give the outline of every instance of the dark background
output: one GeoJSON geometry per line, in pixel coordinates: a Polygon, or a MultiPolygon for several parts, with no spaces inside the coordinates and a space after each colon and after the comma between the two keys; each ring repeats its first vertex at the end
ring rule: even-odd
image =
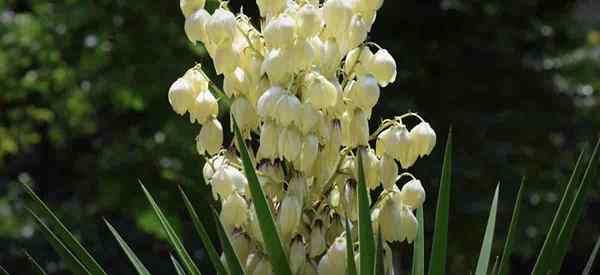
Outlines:
{"type": "MultiPolygon", "coordinates": [[[[139,188],[138,178],[146,184],[179,230],[200,265],[206,269],[209,265],[179,198],[176,186],[181,185],[189,192],[202,215],[213,201],[201,178],[201,161],[195,152],[194,138],[199,128],[173,113],[166,98],[169,85],[195,63],[207,60],[203,52],[189,44],[182,29],[184,20],[177,1],[73,0],[52,1],[0,0],[0,264],[15,274],[31,274],[22,249],[27,249],[52,274],[66,274],[63,265],[37,230],[24,208],[26,199],[19,182],[32,184],[41,197],[57,212],[111,274],[131,274],[135,272],[102,222],[102,218],[110,219],[154,274],[173,274],[162,232],[139,188]]],[[[467,274],[474,269],[494,187],[501,182],[501,195],[494,255],[500,254],[521,176],[527,176],[526,194],[515,255],[512,260],[513,274],[529,274],[579,150],[597,137],[600,121],[599,97],[600,83],[600,5],[599,1],[483,0],[387,0],[379,13],[370,39],[388,49],[398,62],[398,81],[384,89],[372,122],[411,110],[419,112],[438,132],[438,145],[431,155],[411,169],[423,182],[427,191],[426,214],[426,241],[429,246],[443,147],[450,126],[453,130],[455,148],[451,207],[448,274],[467,274]]],[[[599,230],[600,222],[596,214],[599,208],[598,181],[594,181],[587,211],[580,223],[561,274],[581,273],[599,230]]],[[[403,245],[395,247],[406,263],[411,247],[403,245]]],[[[256,6],[252,1],[243,1],[246,13],[255,14],[256,6]]],[[[231,1],[236,11],[241,1],[231,1]]]]}

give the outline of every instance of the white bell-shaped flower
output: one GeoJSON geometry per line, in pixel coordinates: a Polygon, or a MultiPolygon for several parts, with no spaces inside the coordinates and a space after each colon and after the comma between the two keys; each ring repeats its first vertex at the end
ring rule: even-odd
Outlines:
{"type": "MultiPolygon", "coordinates": [[[[327,78],[330,79],[334,78],[338,69],[340,62],[344,55],[341,51],[338,43],[335,39],[331,38],[324,41],[321,45],[319,57],[319,63],[318,63],[321,74],[327,78]]],[[[317,51],[319,51],[317,47],[317,51]]]]}
{"type": "Polygon", "coordinates": [[[397,73],[397,68],[396,63],[394,59],[388,51],[384,49],[380,49],[375,53],[368,69],[373,75],[377,80],[382,87],[386,87],[389,83],[393,83],[395,81],[397,73]]]}
{"type": "Polygon", "coordinates": [[[300,130],[303,135],[306,135],[316,127],[320,120],[320,115],[318,111],[311,104],[305,103],[303,103],[301,108],[301,112],[299,121],[300,125],[300,130]]]}
{"type": "Polygon", "coordinates": [[[278,149],[279,157],[283,159],[284,158],[290,161],[294,161],[299,155],[301,149],[302,143],[299,131],[294,127],[287,127],[279,134],[278,143],[278,149]]]}
{"type": "Polygon", "coordinates": [[[211,19],[211,15],[204,9],[198,9],[186,18],[184,28],[186,35],[190,41],[194,44],[199,41],[204,43],[208,42],[206,34],[206,22],[211,19]]]}
{"type": "Polygon", "coordinates": [[[215,66],[215,69],[218,74],[231,74],[236,69],[239,62],[240,57],[239,53],[236,48],[234,48],[232,44],[228,43],[221,43],[217,48],[215,53],[213,57],[213,62],[215,66]]]}
{"type": "Polygon", "coordinates": [[[299,126],[299,122],[301,111],[302,105],[299,99],[295,96],[289,93],[284,93],[277,102],[275,119],[282,126],[286,127],[293,123],[297,126],[299,126]]]}
{"type": "Polygon", "coordinates": [[[329,248],[327,252],[321,259],[318,266],[318,274],[344,274],[346,267],[346,241],[345,236],[338,236],[329,248]]]}
{"type": "Polygon", "coordinates": [[[365,22],[363,16],[359,14],[355,14],[351,19],[346,40],[343,41],[343,45],[342,50],[343,52],[347,52],[351,49],[356,47],[363,43],[366,39],[370,28],[369,24],[365,22]]]}
{"type": "Polygon", "coordinates": [[[222,167],[217,170],[213,176],[212,182],[212,186],[213,190],[220,196],[222,200],[228,197],[235,191],[243,195],[246,191],[246,187],[248,183],[246,178],[242,172],[231,166],[227,165],[223,165],[222,167]]]}
{"type": "MultiPolygon", "coordinates": [[[[345,207],[344,212],[343,212],[348,219],[352,221],[358,220],[358,195],[356,187],[357,187],[357,182],[353,180],[348,180],[344,187],[344,191],[343,195],[345,207]]],[[[352,163],[355,161],[351,158],[350,161],[352,163]]],[[[350,170],[355,170],[353,165],[353,168],[350,170]]]]}
{"type": "Polygon", "coordinates": [[[226,94],[226,95],[230,97],[234,96],[247,95],[247,91],[249,90],[250,86],[249,80],[245,71],[242,68],[238,67],[231,72],[224,75],[223,86],[223,90],[226,94]]]}
{"type": "Polygon", "coordinates": [[[296,235],[292,240],[290,247],[289,258],[289,263],[292,274],[298,274],[304,266],[306,262],[306,250],[301,235],[296,235]]]}
{"type": "Polygon", "coordinates": [[[358,78],[358,80],[352,83],[347,95],[353,105],[358,107],[365,111],[369,111],[375,106],[378,101],[380,94],[380,89],[378,85],[376,80],[370,75],[363,75],[358,78]]]}
{"type": "Polygon", "coordinates": [[[347,29],[352,17],[353,13],[352,8],[351,1],[345,0],[327,0],[323,5],[323,18],[326,28],[328,34],[337,37],[343,37],[347,35],[347,29]]]}
{"type": "Polygon", "coordinates": [[[226,161],[225,157],[220,155],[216,155],[206,161],[203,167],[203,176],[204,180],[207,184],[211,181],[214,174],[214,173],[224,165],[226,161]]]}
{"type": "Polygon", "coordinates": [[[186,18],[196,11],[202,9],[204,9],[205,4],[205,0],[180,0],[179,2],[181,11],[186,18]]]}
{"type": "Polygon", "coordinates": [[[190,122],[192,123],[197,122],[203,124],[213,117],[217,115],[219,110],[217,101],[210,91],[205,90],[197,96],[189,110],[190,114],[190,122]]]}
{"type": "Polygon", "coordinates": [[[287,192],[288,195],[293,195],[297,197],[301,203],[302,203],[307,195],[308,185],[305,177],[301,175],[294,175],[290,180],[288,185],[287,192]]]}
{"type": "Polygon", "coordinates": [[[318,34],[322,30],[323,22],[322,14],[320,10],[315,6],[311,4],[304,4],[298,12],[297,29],[298,35],[303,38],[309,38],[314,36],[318,34]]]}
{"type": "Polygon", "coordinates": [[[353,147],[360,146],[364,146],[368,145],[369,137],[369,128],[367,116],[364,111],[360,109],[356,109],[352,117],[350,125],[350,143],[353,147]]]}
{"type": "Polygon", "coordinates": [[[296,23],[292,17],[284,13],[283,13],[269,21],[263,31],[263,35],[267,46],[271,48],[279,48],[281,49],[290,47],[294,41],[295,37],[295,33],[296,23]]]}
{"type": "Polygon", "coordinates": [[[280,129],[274,122],[270,121],[265,121],[261,128],[260,141],[260,145],[258,150],[257,155],[259,159],[275,159],[278,155],[278,147],[279,133],[280,129]]]}
{"type": "Polygon", "coordinates": [[[399,225],[402,219],[402,207],[404,207],[401,203],[394,200],[392,198],[388,198],[384,203],[384,204],[379,215],[379,223],[380,229],[383,239],[390,242],[397,241],[401,241],[405,239],[405,235],[403,233],[403,228],[399,228],[398,224],[399,225]]]}
{"type": "Polygon", "coordinates": [[[396,178],[398,175],[398,167],[395,161],[392,157],[387,154],[383,154],[380,160],[380,165],[379,169],[382,183],[385,190],[391,191],[396,182],[396,178]]]}
{"type": "Polygon", "coordinates": [[[283,199],[279,208],[277,220],[281,235],[285,240],[291,237],[293,233],[297,232],[299,226],[301,221],[302,207],[302,203],[298,197],[292,194],[287,194],[283,199]]]}
{"type": "Polygon", "coordinates": [[[297,169],[304,173],[308,173],[312,170],[317,157],[318,156],[319,142],[318,138],[312,134],[305,137],[300,154],[297,169]]]}
{"type": "Polygon", "coordinates": [[[400,162],[402,168],[406,169],[412,166],[416,161],[418,157],[418,153],[414,149],[414,144],[409,132],[404,125],[399,126],[395,126],[391,127],[391,131],[389,140],[385,141],[386,151],[392,155],[400,162]]]}
{"type": "Polygon", "coordinates": [[[186,71],[186,72],[183,77],[184,78],[189,81],[190,84],[194,90],[196,98],[199,93],[200,93],[208,90],[209,86],[209,81],[206,77],[201,70],[194,67],[186,71]]]}
{"type": "Polygon", "coordinates": [[[327,248],[325,238],[325,233],[323,221],[319,219],[314,222],[315,223],[311,227],[309,251],[309,257],[313,258],[318,256],[322,254],[327,248]]]}
{"type": "MultiPolygon", "coordinates": [[[[250,253],[251,247],[251,241],[246,234],[239,232],[233,232],[230,238],[232,246],[236,254],[239,258],[241,264],[245,264],[247,260],[250,253]]],[[[244,211],[248,212],[248,210],[244,211]]],[[[245,214],[248,215],[247,213],[245,214]]]]}
{"type": "Polygon", "coordinates": [[[309,86],[303,92],[304,101],[312,105],[318,109],[326,109],[335,106],[337,99],[337,91],[335,86],[327,79],[322,75],[314,73],[309,81],[309,86]]]}
{"type": "Polygon", "coordinates": [[[421,157],[430,154],[435,146],[436,142],[436,134],[432,127],[431,127],[429,123],[425,122],[421,122],[412,129],[411,128],[410,134],[414,142],[415,149],[421,157]]]}
{"type": "Polygon", "coordinates": [[[246,202],[243,197],[236,192],[234,192],[230,195],[223,201],[220,216],[222,222],[229,228],[233,228],[238,227],[244,224],[248,217],[248,206],[246,202]]]}
{"type": "Polygon", "coordinates": [[[261,74],[266,73],[268,77],[272,84],[286,84],[291,77],[291,73],[293,68],[290,58],[290,54],[286,50],[282,49],[273,49],[268,52],[261,67],[261,74]]]}
{"type": "Polygon", "coordinates": [[[356,0],[353,7],[355,12],[360,12],[364,13],[367,12],[371,12],[379,10],[383,4],[384,0],[356,0]]]}
{"type": "Polygon", "coordinates": [[[378,187],[380,183],[380,161],[373,149],[368,149],[364,157],[364,169],[366,182],[368,188],[372,190],[378,187]]]}
{"type": "Polygon", "coordinates": [[[168,96],[169,102],[175,112],[180,115],[183,115],[187,112],[194,102],[195,98],[195,93],[193,88],[191,84],[187,79],[183,78],[179,78],[170,86],[168,96]]]}
{"type": "Polygon", "coordinates": [[[213,44],[217,45],[221,45],[225,40],[233,40],[236,32],[236,20],[234,14],[228,10],[218,7],[207,22],[205,27],[207,36],[213,44]]]}
{"type": "Polygon", "coordinates": [[[306,40],[297,40],[293,45],[291,49],[291,57],[294,62],[292,62],[295,71],[306,70],[310,69],[313,64],[315,57],[315,50],[311,44],[306,40]]]}
{"type": "MultiPolygon", "coordinates": [[[[376,140],[376,151],[377,155],[381,157],[385,154],[388,147],[387,147],[386,143],[391,139],[393,132],[392,133],[392,128],[387,128],[379,133],[376,140]]],[[[394,156],[391,152],[387,152],[390,156],[394,156]]]]}
{"type": "Polygon", "coordinates": [[[285,94],[285,90],[279,86],[272,86],[257,100],[257,112],[262,119],[271,118],[275,118],[277,113],[277,104],[280,98],[285,94]]]}
{"type": "Polygon", "coordinates": [[[401,190],[402,201],[412,209],[416,209],[422,207],[426,197],[425,191],[422,185],[420,180],[416,179],[413,179],[408,182],[404,184],[401,190]]]}
{"type": "Polygon", "coordinates": [[[269,262],[267,258],[263,257],[257,265],[252,275],[273,275],[274,273],[273,274],[271,263],[269,262]]]}
{"type": "MultiPolygon", "coordinates": [[[[247,233],[251,236],[253,240],[260,244],[264,244],[264,242],[258,219],[254,205],[250,205],[249,210],[250,214],[249,215],[248,224],[246,227],[247,233]]],[[[249,258],[248,261],[250,260],[249,258]]]]}
{"type": "Polygon", "coordinates": [[[209,119],[207,123],[205,123],[201,129],[196,141],[197,143],[197,147],[199,152],[205,152],[211,155],[218,153],[221,148],[223,141],[223,131],[222,127],[220,123],[217,119],[213,118],[209,119]]]}
{"type": "Polygon", "coordinates": [[[364,75],[368,73],[368,69],[373,58],[373,54],[367,45],[361,47],[355,48],[348,52],[344,64],[344,71],[349,77],[353,73],[355,73],[360,76],[360,75],[364,75]]]}
{"type": "Polygon", "coordinates": [[[285,8],[287,4],[287,0],[257,0],[256,2],[259,8],[260,15],[263,17],[269,18],[283,11],[285,8]]]}
{"type": "Polygon", "coordinates": [[[237,123],[240,128],[241,129],[246,132],[257,127],[259,120],[258,115],[255,110],[246,97],[242,96],[234,99],[233,103],[231,105],[231,112],[237,123]]]}

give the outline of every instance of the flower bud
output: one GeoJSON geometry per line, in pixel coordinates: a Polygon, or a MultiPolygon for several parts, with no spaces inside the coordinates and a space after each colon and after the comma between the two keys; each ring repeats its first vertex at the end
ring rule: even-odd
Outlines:
{"type": "Polygon", "coordinates": [[[223,130],[221,125],[218,120],[213,118],[208,120],[208,122],[204,124],[197,138],[197,145],[199,153],[203,153],[206,151],[209,155],[213,155],[219,152],[220,149],[223,142],[223,130]]]}
{"type": "Polygon", "coordinates": [[[309,173],[312,169],[316,160],[317,156],[318,156],[319,142],[318,138],[314,135],[308,135],[304,140],[300,154],[299,159],[299,164],[297,169],[305,173],[309,173]]]}
{"type": "Polygon", "coordinates": [[[337,91],[335,86],[331,82],[321,75],[316,74],[311,78],[309,84],[308,89],[304,90],[304,94],[303,94],[305,102],[312,104],[315,108],[320,109],[324,109],[335,106],[337,99],[337,91]]]}
{"type": "Polygon", "coordinates": [[[276,116],[277,104],[279,100],[284,94],[284,90],[279,86],[272,86],[262,95],[260,97],[257,102],[257,111],[260,117],[264,118],[275,118],[276,116]]]}
{"type": "Polygon", "coordinates": [[[271,48],[278,48],[282,49],[291,46],[294,40],[296,23],[292,17],[286,14],[282,14],[270,20],[266,26],[263,31],[263,35],[267,46],[271,48]]]}
{"type": "Polygon", "coordinates": [[[382,183],[385,190],[391,191],[396,182],[396,178],[398,175],[398,169],[397,165],[395,161],[392,157],[385,153],[381,158],[379,167],[381,178],[382,183]]]}
{"type": "Polygon", "coordinates": [[[326,249],[325,234],[322,220],[316,220],[311,228],[310,238],[309,255],[312,258],[316,257],[322,254],[326,249]]]}
{"type": "Polygon", "coordinates": [[[403,186],[401,190],[402,198],[403,202],[412,209],[416,209],[422,207],[426,196],[425,191],[422,185],[420,180],[414,179],[408,182],[403,186]]]}
{"type": "Polygon", "coordinates": [[[316,35],[321,31],[323,24],[322,14],[318,8],[311,4],[307,4],[302,6],[298,12],[298,19],[297,23],[298,29],[298,35],[303,38],[308,38],[312,37],[316,35]]]}
{"type": "Polygon", "coordinates": [[[355,110],[355,111],[351,121],[350,128],[350,142],[353,147],[359,146],[363,145],[364,146],[368,145],[369,135],[369,129],[368,120],[366,115],[364,111],[360,109],[355,110]]]}
{"type": "Polygon", "coordinates": [[[257,127],[259,119],[257,114],[254,108],[250,103],[246,97],[242,96],[234,99],[233,103],[231,105],[231,112],[237,123],[240,128],[241,129],[246,132],[257,127]]]}
{"type": "Polygon", "coordinates": [[[290,248],[289,259],[289,263],[292,274],[298,274],[304,266],[306,262],[306,250],[303,243],[301,235],[296,235],[292,241],[290,248]]]}
{"type": "Polygon", "coordinates": [[[281,235],[285,239],[289,238],[292,234],[296,232],[300,224],[302,211],[302,204],[299,198],[292,194],[287,194],[282,201],[279,208],[278,217],[278,223],[281,235]]]}
{"type": "Polygon", "coordinates": [[[393,57],[389,53],[386,49],[381,49],[376,52],[368,69],[373,75],[377,80],[382,87],[386,87],[389,83],[393,83],[395,81],[397,73],[396,68],[396,63],[393,57]]]}
{"type": "Polygon", "coordinates": [[[233,192],[227,199],[223,201],[220,215],[222,223],[230,228],[238,227],[245,223],[248,216],[247,210],[248,206],[246,202],[237,192],[233,192]]]}
{"type": "Polygon", "coordinates": [[[195,98],[195,93],[193,88],[190,82],[184,78],[179,78],[170,86],[168,96],[169,102],[176,113],[180,115],[184,115],[186,113],[193,103],[195,98]]]}
{"type": "Polygon", "coordinates": [[[279,99],[277,103],[276,110],[275,120],[282,126],[286,127],[293,123],[297,126],[299,126],[299,122],[301,111],[301,102],[297,97],[286,92],[279,99]]]}
{"type": "Polygon", "coordinates": [[[222,8],[218,8],[207,22],[205,27],[207,36],[210,40],[210,41],[216,45],[219,45],[226,40],[232,40],[235,35],[236,29],[236,22],[234,14],[229,11],[222,8]]]}
{"type": "Polygon", "coordinates": [[[218,105],[217,101],[211,93],[210,91],[206,90],[201,92],[194,101],[194,104],[189,108],[190,116],[190,122],[192,123],[197,122],[203,124],[208,121],[212,117],[218,115],[218,105]]]}
{"type": "Polygon", "coordinates": [[[436,135],[434,131],[430,125],[426,122],[421,122],[412,129],[411,128],[410,134],[414,142],[415,149],[421,157],[427,155],[429,155],[435,146],[436,142],[436,135]]]}
{"type": "Polygon", "coordinates": [[[347,35],[347,29],[353,14],[352,7],[350,1],[342,0],[327,0],[323,5],[323,19],[325,23],[326,27],[327,33],[335,37],[343,37],[347,35]]]}
{"type": "Polygon", "coordinates": [[[205,0],[180,0],[180,8],[183,14],[186,18],[196,11],[204,8],[205,4],[205,0]]]}
{"type": "Polygon", "coordinates": [[[368,69],[373,58],[373,54],[367,45],[362,47],[355,48],[348,52],[345,60],[344,67],[344,71],[347,75],[351,75],[353,72],[360,76],[360,75],[364,75],[368,73],[368,69]]]}
{"type": "Polygon", "coordinates": [[[234,48],[232,44],[228,43],[221,43],[217,48],[215,53],[213,57],[213,62],[215,66],[215,69],[218,74],[229,74],[233,73],[237,66],[239,62],[239,52],[234,48]]]}
{"type": "Polygon", "coordinates": [[[290,57],[287,51],[280,49],[272,49],[267,55],[261,67],[261,74],[266,73],[269,78],[272,84],[284,84],[288,82],[291,77],[292,67],[290,57]]]}
{"type": "Polygon", "coordinates": [[[277,127],[275,123],[270,121],[266,121],[261,128],[260,140],[260,144],[257,155],[259,159],[271,159],[271,160],[276,158],[278,154],[278,145],[277,147],[279,136],[279,127],[277,127]]]}
{"type": "Polygon", "coordinates": [[[338,236],[335,240],[326,253],[321,259],[318,266],[318,274],[343,274],[346,269],[346,241],[345,236],[338,236]]]}
{"type": "Polygon", "coordinates": [[[358,78],[358,81],[353,82],[347,96],[348,96],[351,101],[353,105],[358,107],[365,111],[371,110],[376,104],[379,98],[380,94],[380,89],[378,85],[376,80],[370,75],[363,75],[358,78]]]}
{"type": "Polygon", "coordinates": [[[299,132],[293,127],[287,127],[279,134],[278,143],[278,149],[279,157],[287,159],[289,161],[294,161],[298,156],[300,152],[301,146],[302,145],[299,132]]]}
{"type": "Polygon", "coordinates": [[[228,198],[234,191],[240,194],[244,194],[246,187],[248,183],[244,175],[238,170],[228,165],[224,165],[218,169],[213,176],[212,181],[212,187],[213,191],[219,195],[222,200],[228,198]]]}
{"type": "Polygon", "coordinates": [[[186,17],[184,28],[186,34],[190,42],[194,44],[199,41],[204,43],[208,42],[206,34],[206,23],[211,17],[207,11],[203,9],[198,9],[190,15],[191,16],[186,17]]]}

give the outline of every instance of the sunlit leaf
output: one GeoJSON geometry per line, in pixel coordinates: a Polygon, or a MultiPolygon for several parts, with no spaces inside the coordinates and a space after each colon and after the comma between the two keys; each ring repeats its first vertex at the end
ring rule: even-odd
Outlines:
{"type": "Polygon", "coordinates": [[[523,199],[523,190],[525,182],[525,178],[523,178],[520,185],[515,204],[508,232],[503,251],[498,271],[498,275],[507,275],[508,273],[511,253],[512,253],[512,245],[517,235],[517,231],[520,212],[522,197],[523,199]]]}
{"type": "Polygon", "coordinates": [[[150,273],[137,256],[120,235],[116,229],[106,220],[104,220],[107,226],[117,241],[120,246],[127,256],[139,275],[150,275],[150,273]]]}
{"type": "Polygon", "coordinates": [[[475,275],[487,275],[489,268],[489,264],[493,242],[495,228],[497,209],[498,200],[499,192],[499,185],[497,185],[492,202],[488,219],[482,244],[476,268],[475,275]]]}
{"type": "Polygon", "coordinates": [[[374,271],[375,259],[375,243],[370,213],[369,196],[365,178],[363,159],[364,148],[359,148],[357,155],[358,183],[357,189],[358,193],[358,204],[359,216],[358,220],[359,240],[359,268],[360,266],[359,274],[364,275],[372,275],[374,271]]]}

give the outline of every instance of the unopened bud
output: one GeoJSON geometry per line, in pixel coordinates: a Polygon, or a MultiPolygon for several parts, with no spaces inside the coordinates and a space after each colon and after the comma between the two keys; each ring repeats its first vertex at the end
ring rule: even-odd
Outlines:
{"type": "Polygon", "coordinates": [[[323,220],[316,220],[311,228],[309,256],[312,258],[316,257],[320,255],[325,251],[326,247],[325,236],[325,232],[323,226],[323,220]]]}

